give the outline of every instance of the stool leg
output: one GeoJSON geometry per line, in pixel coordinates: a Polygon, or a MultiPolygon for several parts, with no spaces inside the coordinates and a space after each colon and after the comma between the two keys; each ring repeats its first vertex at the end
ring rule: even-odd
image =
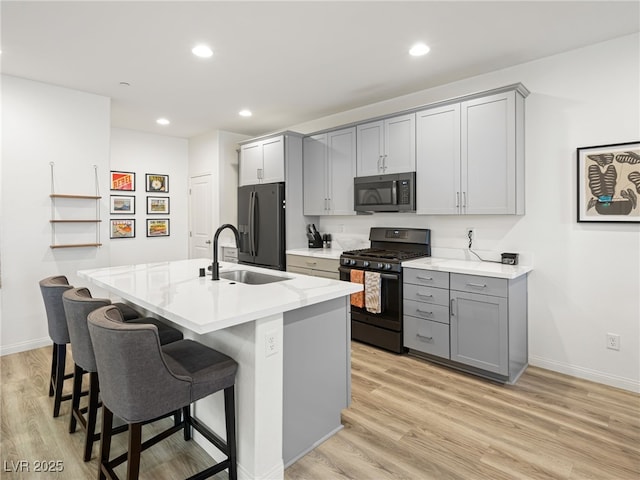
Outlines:
{"type": "Polygon", "coordinates": [[[183,407],[183,422],[184,420],[183,432],[184,440],[188,442],[191,438],[191,422],[190,409],[190,405],[183,407]]]}
{"type": "Polygon", "coordinates": [[[102,429],[100,449],[100,459],[98,480],[106,480],[106,476],[104,472],[108,466],[110,454],[110,449],[112,433],[113,415],[111,411],[103,404],[102,411],[102,429]]]}
{"type": "Polygon", "coordinates": [[[235,403],[234,386],[224,389],[225,413],[226,430],[229,464],[229,480],[237,480],[237,466],[236,443],[235,410],[235,403]]]}
{"type": "Polygon", "coordinates": [[[58,417],[59,415],[60,407],[62,399],[62,393],[64,382],[66,355],[66,344],[59,344],[56,349],[56,364],[54,384],[54,404],[53,417],[58,417]]]}
{"type": "Polygon", "coordinates": [[[129,440],[127,466],[127,480],[138,480],[140,463],[141,447],[141,423],[134,423],[129,425],[129,440]]]}
{"type": "Polygon", "coordinates": [[[57,359],[57,349],[58,345],[55,343],[53,343],[52,353],[51,368],[51,372],[49,386],[49,397],[52,397],[54,394],[54,387],[56,375],[57,359]]]}
{"type": "Polygon", "coordinates": [[[99,386],[97,372],[90,372],[89,377],[90,381],[89,390],[89,401],[87,415],[87,420],[85,441],[84,462],[90,461],[91,457],[93,444],[96,439],[96,434],[95,434],[97,418],[99,386]]]}
{"type": "Polygon", "coordinates": [[[76,415],[80,414],[80,403],[82,382],[84,370],[75,363],[74,364],[73,386],[72,393],[72,400],[70,420],[69,429],[69,433],[75,433],[77,424],[76,415]]]}

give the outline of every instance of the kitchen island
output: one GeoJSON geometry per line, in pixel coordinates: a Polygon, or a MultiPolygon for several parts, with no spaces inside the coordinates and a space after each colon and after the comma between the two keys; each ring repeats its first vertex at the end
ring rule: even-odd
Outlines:
{"type": "MultiPolygon", "coordinates": [[[[358,284],[221,262],[221,278],[226,272],[241,271],[278,277],[283,280],[261,284],[249,284],[222,278],[212,282],[210,275],[199,276],[200,269],[211,264],[206,258],[180,261],[113,267],[79,271],[79,276],[149,313],[165,318],[183,331],[184,335],[231,356],[239,363],[236,386],[238,454],[238,475],[244,479],[275,479],[284,477],[284,468],[342,428],[340,414],[350,403],[350,338],[349,295],[363,289],[358,284]]],[[[195,403],[194,415],[215,432],[224,435],[223,395],[215,394],[195,403]]],[[[218,461],[222,455],[196,435],[196,440],[218,461]]]]}

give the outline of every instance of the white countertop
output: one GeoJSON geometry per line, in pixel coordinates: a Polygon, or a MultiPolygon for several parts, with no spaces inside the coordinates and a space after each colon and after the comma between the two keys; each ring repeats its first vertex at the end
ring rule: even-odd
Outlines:
{"type": "Polygon", "coordinates": [[[434,257],[424,257],[419,259],[402,262],[403,268],[414,268],[427,270],[446,271],[444,272],[467,274],[492,277],[508,279],[514,279],[528,273],[534,269],[531,266],[519,265],[514,266],[491,262],[486,262],[469,260],[449,259],[434,257]]]}
{"type": "Polygon", "coordinates": [[[332,259],[338,260],[343,251],[342,249],[324,248],[301,248],[299,249],[295,249],[287,250],[286,254],[305,256],[312,257],[332,259]]]}
{"type": "Polygon", "coordinates": [[[250,285],[223,279],[212,281],[210,274],[199,278],[199,269],[207,267],[211,262],[207,259],[188,260],[113,267],[78,271],[78,275],[129,301],[195,332],[201,334],[210,332],[344,296],[363,290],[362,285],[323,278],[265,269],[225,262],[220,262],[220,273],[235,270],[248,270],[288,278],[283,281],[260,285],[250,285]]]}

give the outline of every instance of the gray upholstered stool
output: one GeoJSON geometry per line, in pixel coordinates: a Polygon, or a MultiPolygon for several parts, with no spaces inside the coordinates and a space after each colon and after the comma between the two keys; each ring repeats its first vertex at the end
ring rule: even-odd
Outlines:
{"type": "Polygon", "coordinates": [[[182,340],[161,347],[156,326],[150,325],[136,325],[129,323],[121,323],[122,318],[116,307],[103,307],[89,314],[88,321],[101,387],[103,403],[102,432],[99,479],[117,479],[113,469],[127,460],[127,480],[138,479],[141,451],[183,428],[185,441],[191,439],[191,427],[193,427],[225,454],[227,459],[190,478],[206,478],[228,468],[230,480],[237,480],[234,388],[237,363],[230,357],[191,340],[182,340]],[[190,404],[220,390],[224,390],[226,431],[226,442],[190,415],[190,404]],[[181,408],[184,416],[180,425],[175,425],[145,442],[141,443],[141,424],[176,410],[181,408]],[[113,460],[109,460],[112,429],[112,422],[114,414],[129,423],[129,451],[113,460]]]}
{"type": "Polygon", "coordinates": [[[40,287],[44,302],[48,325],[48,331],[53,344],[51,371],[49,385],[49,396],[54,398],[53,418],[59,415],[61,402],[71,399],[71,395],[62,395],[64,380],[72,377],[72,374],[65,375],[66,355],[66,346],[70,341],[67,324],[62,302],[62,296],[64,292],[72,288],[64,275],[47,277],[39,282],[40,287]]]}
{"type": "MultiPolygon", "coordinates": [[[[90,291],[86,288],[73,288],[64,292],[62,300],[65,312],[72,349],[74,362],[74,376],[69,433],[75,432],[78,421],[85,431],[84,461],[90,461],[93,443],[100,438],[100,433],[96,433],[96,426],[98,405],[99,383],[94,353],[87,325],[87,318],[90,312],[104,306],[112,305],[108,299],[98,298],[92,298],[90,291]],[[89,400],[85,417],[80,405],[82,374],[89,372],[89,400]]],[[[154,318],[146,317],[127,320],[132,323],[137,323],[153,324],[158,328],[161,344],[170,343],[183,338],[182,332],[165,324],[154,318]]],[[[122,315],[123,312],[121,305],[114,305],[122,315]]]]}

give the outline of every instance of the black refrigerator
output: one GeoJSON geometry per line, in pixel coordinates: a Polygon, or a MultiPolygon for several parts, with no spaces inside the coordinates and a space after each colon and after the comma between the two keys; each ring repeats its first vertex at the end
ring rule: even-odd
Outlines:
{"type": "Polygon", "coordinates": [[[238,229],[240,236],[240,247],[238,253],[238,263],[285,271],[285,194],[284,183],[270,183],[242,186],[238,188],[238,229]]]}

